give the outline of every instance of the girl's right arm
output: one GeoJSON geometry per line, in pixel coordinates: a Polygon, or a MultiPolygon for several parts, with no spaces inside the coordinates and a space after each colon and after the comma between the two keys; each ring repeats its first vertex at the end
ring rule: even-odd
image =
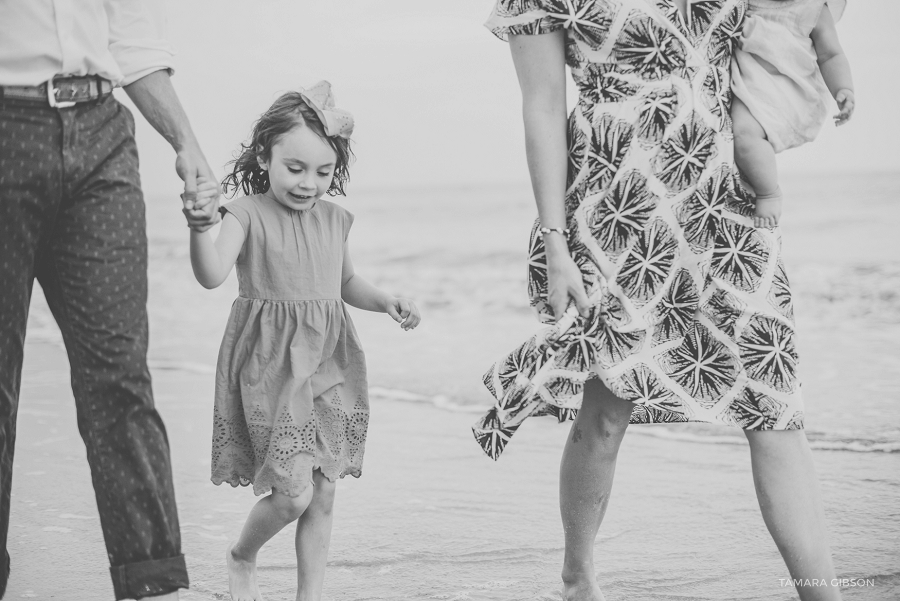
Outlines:
{"type": "MultiPolygon", "coordinates": [[[[567,120],[565,68],[565,32],[562,30],[540,35],[510,35],[510,47],[522,94],[527,160],[541,226],[547,228],[566,228],[566,218],[564,205],[567,175],[567,120]]],[[[580,271],[569,253],[566,237],[561,233],[552,232],[544,236],[547,258],[548,280],[548,300],[556,319],[561,318],[572,298],[582,316],[587,316],[589,305],[580,271]]]]}
{"type": "Polygon", "coordinates": [[[208,289],[216,288],[224,282],[237,260],[245,239],[244,229],[236,217],[230,213],[226,213],[222,221],[221,228],[218,236],[214,243],[209,232],[192,230],[190,236],[190,256],[194,274],[198,282],[204,287],[208,289]]]}

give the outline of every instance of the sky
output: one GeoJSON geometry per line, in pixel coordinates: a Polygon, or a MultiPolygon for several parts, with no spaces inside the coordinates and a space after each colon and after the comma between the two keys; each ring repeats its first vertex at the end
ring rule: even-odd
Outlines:
{"type": "MultiPolygon", "coordinates": [[[[358,159],[352,170],[350,190],[426,189],[527,183],[519,89],[507,47],[481,26],[492,8],[491,0],[263,0],[171,1],[167,2],[168,34],[177,52],[174,83],[212,168],[220,174],[254,121],[280,93],[324,79],[331,81],[339,106],[352,112],[356,118],[355,149],[358,159]]],[[[779,164],[784,175],[900,171],[900,158],[896,138],[900,131],[900,117],[895,107],[900,90],[895,28],[900,21],[900,3],[896,0],[851,0],[838,29],[855,74],[858,110],[852,122],[838,130],[829,123],[816,143],[780,155],[779,164]]],[[[173,170],[174,152],[139,118],[138,134],[144,187],[147,197],[176,196],[182,187],[173,170]]]]}

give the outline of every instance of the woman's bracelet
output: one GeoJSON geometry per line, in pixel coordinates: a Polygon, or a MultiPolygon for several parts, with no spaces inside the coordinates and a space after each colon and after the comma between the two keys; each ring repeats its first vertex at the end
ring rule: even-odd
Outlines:
{"type": "Polygon", "coordinates": [[[567,237],[570,232],[569,228],[556,228],[540,227],[539,231],[542,236],[552,233],[557,233],[567,237]]]}

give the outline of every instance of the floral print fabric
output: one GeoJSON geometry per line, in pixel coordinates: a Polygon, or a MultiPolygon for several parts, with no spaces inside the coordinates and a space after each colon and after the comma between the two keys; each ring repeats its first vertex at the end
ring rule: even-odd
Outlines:
{"type": "Polygon", "coordinates": [[[797,371],[791,292],[782,260],[779,230],[752,227],[752,201],[734,166],[730,117],[730,64],[746,11],[744,0],[689,0],[686,16],[669,0],[500,0],[486,25],[499,37],[566,30],[566,59],[580,95],[568,122],[569,168],[566,202],[570,253],[580,268],[593,307],[589,318],[580,318],[572,307],[555,325],[547,301],[546,256],[537,226],[532,230],[528,268],[529,296],[542,321],[551,324],[492,367],[483,378],[496,403],[472,430],[486,454],[496,459],[518,427],[528,416],[552,414],[561,421],[575,417],[585,380],[597,376],[614,394],[635,404],[631,423],[703,421],[754,430],[802,428],[803,410],[797,371]]]}

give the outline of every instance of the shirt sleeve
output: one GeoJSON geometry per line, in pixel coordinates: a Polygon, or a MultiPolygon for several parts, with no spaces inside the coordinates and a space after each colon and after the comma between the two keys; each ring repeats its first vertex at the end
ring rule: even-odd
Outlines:
{"type": "Polygon", "coordinates": [[[104,0],[109,26],[109,49],[124,76],[121,85],[125,86],[156,71],[165,69],[172,72],[174,67],[174,51],[166,38],[165,25],[164,3],[150,0],[104,0]]]}

